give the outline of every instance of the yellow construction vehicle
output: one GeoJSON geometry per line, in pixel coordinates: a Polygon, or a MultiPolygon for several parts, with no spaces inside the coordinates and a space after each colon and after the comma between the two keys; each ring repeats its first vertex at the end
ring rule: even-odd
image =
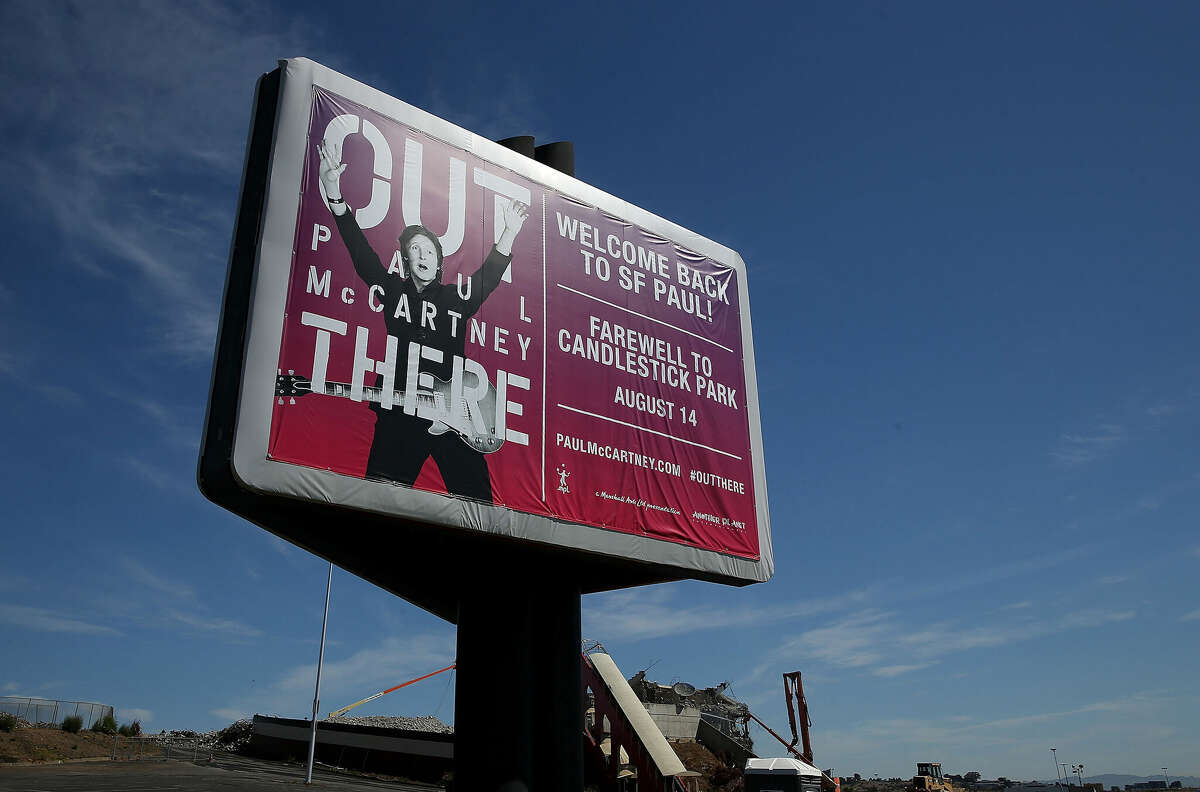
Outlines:
{"type": "Polygon", "coordinates": [[[919,762],[916,766],[918,771],[912,779],[909,789],[913,792],[962,792],[943,776],[940,763],[930,762],[919,762]]]}

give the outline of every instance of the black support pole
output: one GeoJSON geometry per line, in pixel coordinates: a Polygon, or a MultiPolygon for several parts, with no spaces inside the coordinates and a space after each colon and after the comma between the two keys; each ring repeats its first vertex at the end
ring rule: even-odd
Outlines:
{"type": "Polygon", "coordinates": [[[542,581],[535,611],[539,623],[534,642],[539,656],[535,718],[535,744],[538,748],[534,771],[534,789],[552,791],[562,790],[579,791],[583,789],[583,720],[581,656],[581,596],[577,576],[563,576],[542,581]]]}
{"type": "Polygon", "coordinates": [[[491,574],[462,587],[459,607],[455,715],[455,792],[579,792],[583,786],[580,590],[572,575],[525,569],[526,574],[514,574],[514,566],[497,563],[491,567],[491,574]],[[497,570],[504,570],[503,579],[498,579],[497,570]]]}
{"type": "Polygon", "coordinates": [[[472,585],[463,589],[459,609],[456,658],[454,792],[465,792],[531,789],[534,763],[533,748],[533,702],[530,695],[534,683],[531,640],[533,611],[528,588],[515,581],[516,585],[507,585],[507,581],[489,581],[494,585],[472,585]]]}

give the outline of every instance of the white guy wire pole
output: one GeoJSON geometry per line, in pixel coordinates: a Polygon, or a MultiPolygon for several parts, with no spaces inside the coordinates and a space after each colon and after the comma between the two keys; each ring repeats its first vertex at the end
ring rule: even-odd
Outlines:
{"type": "Polygon", "coordinates": [[[309,750],[305,783],[311,786],[317,732],[320,686],[329,603],[333,565],[331,561],[329,566],[321,637],[317,670],[315,691],[312,714],[312,723],[309,750]]]}

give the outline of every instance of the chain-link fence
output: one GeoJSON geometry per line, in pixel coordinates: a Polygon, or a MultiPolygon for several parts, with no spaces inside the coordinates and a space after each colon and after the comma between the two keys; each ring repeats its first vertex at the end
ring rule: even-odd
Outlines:
{"type": "Polygon", "coordinates": [[[116,760],[170,759],[189,761],[210,760],[217,755],[224,755],[228,752],[219,750],[199,736],[189,738],[165,737],[154,735],[130,737],[114,735],[111,759],[116,760]]]}
{"type": "Polygon", "coordinates": [[[87,728],[106,717],[115,715],[113,706],[90,702],[43,699],[44,698],[0,696],[0,712],[8,712],[32,724],[44,723],[59,725],[64,718],[71,716],[78,716],[82,719],[83,727],[87,728]]]}

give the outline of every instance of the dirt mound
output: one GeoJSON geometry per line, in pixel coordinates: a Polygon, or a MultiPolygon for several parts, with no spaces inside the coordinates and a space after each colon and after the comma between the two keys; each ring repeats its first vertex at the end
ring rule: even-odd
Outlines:
{"type": "Polygon", "coordinates": [[[107,758],[112,755],[114,740],[113,736],[86,731],[75,734],[63,731],[57,727],[18,728],[11,732],[0,732],[0,763],[31,762],[50,762],[86,758],[107,758]]]}
{"type": "Polygon", "coordinates": [[[737,769],[728,767],[715,755],[699,743],[687,741],[671,742],[672,747],[684,765],[689,770],[701,773],[700,782],[700,792],[735,792],[743,789],[742,773],[737,769]]]}

